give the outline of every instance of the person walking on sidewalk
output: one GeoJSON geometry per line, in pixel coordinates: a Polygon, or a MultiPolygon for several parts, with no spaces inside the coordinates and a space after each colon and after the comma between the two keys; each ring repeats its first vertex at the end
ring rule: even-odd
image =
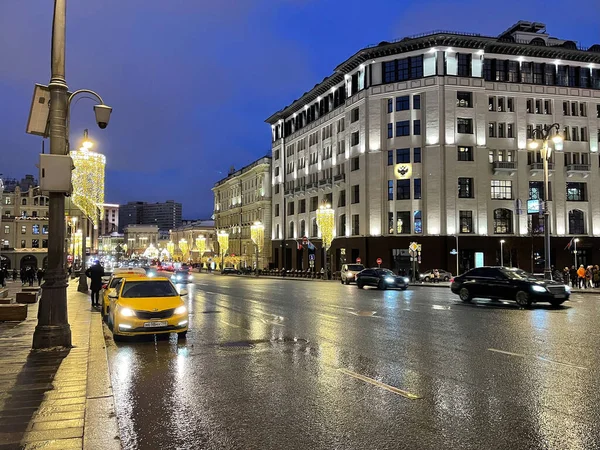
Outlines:
{"type": "Polygon", "coordinates": [[[5,285],[5,273],[3,269],[1,267],[0,270],[0,287],[4,287],[5,285]]]}
{"type": "Polygon", "coordinates": [[[580,266],[577,271],[578,281],[578,287],[581,288],[586,288],[585,283],[586,271],[583,265],[580,265],[580,266]]]}
{"type": "Polygon", "coordinates": [[[570,276],[571,284],[573,288],[576,288],[577,286],[577,280],[578,278],[577,269],[574,264],[572,266],[569,272],[570,276]]]}
{"type": "Polygon", "coordinates": [[[13,282],[16,281],[17,281],[18,273],[16,268],[13,268],[12,275],[13,282]]]}
{"type": "Polygon", "coordinates": [[[38,286],[41,286],[41,283],[43,279],[44,273],[43,269],[41,268],[39,268],[37,272],[37,276],[38,286]]]}
{"type": "Polygon", "coordinates": [[[104,270],[99,261],[96,261],[92,267],[88,268],[85,273],[87,277],[91,280],[90,286],[91,294],[92,307],[99,307],[99,294],[102,287],[102,278],[105,274],[104,270]]]}

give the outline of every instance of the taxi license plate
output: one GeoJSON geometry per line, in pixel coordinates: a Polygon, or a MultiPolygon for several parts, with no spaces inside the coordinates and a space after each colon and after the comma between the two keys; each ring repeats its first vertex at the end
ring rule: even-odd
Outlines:
{"type": "Polygon", "coordinates": [[[553,296],[558,299],[562,299],[567,297],[565,296],[567,295],[561,294],[553,296]]]}
{"type": "Polygon", "coordinates": [[[167,326],[167,322],[165,321],[155,321],[153,322],[148,322],[144,323],[144,327],[147,328],[163,327],[167,326]]]}

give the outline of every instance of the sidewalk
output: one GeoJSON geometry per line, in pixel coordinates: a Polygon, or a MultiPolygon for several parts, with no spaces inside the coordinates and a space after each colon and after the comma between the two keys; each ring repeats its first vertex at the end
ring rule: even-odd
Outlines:
{"type": "MultiPolygon", "coordinates": [[[[91,310],[89,296],[77,292],[76,283],[71,282],[68,291],[68,309],[73,348],[59,351],[31,351],[32,338],[37,321],[38,303],[28,306],[28,318],[22,322],[0,322],[0,352],[2,356],[0,368],[0,449],[74,449],[115,450],[121,448],[115,413],[100,314],[91,310]]],[[[21,282],[8,282],[9,297],[20,291],[21,282]]]]}

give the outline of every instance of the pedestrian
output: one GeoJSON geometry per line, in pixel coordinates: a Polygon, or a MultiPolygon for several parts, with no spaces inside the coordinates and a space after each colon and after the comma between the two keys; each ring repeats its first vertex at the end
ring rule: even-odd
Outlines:
{"type": "Polygon", "coordinates": [[[572,266],[569,272],[570,275],[571,285],[574,289],[575,288],[577,287],[577,283],[578,277],[577,270],[574,264],[572,266]]]}
{"type": "Polygon", "coordinates": [[[585,283],[586,271],[583,265],[579,265],[581,266],[577,269],[578,283],[578,287],[581,288],[585,288],[585,283]]]}
{"type": "Polygon", "coordinates": [[[4,270],[0,269],[0,287],[4,287],[5,285],[5,274],[4,270]]]}
{"type": "Polygon", "coordinates": [[[562,273],[563,279],[563,281],[565,285],[569,285],[570,279],[570,272],[568,267],[566,266],[563,270],[563,275],[562,273]]]}
{"type": "Polygon", "coordinates": [[[85,274],[91,281],[90,286],[92,307],[99,307],[99,294],[102,287],[102,278],[105,274],[104,270],[99,261],[97,260],[92,267],[88,268],[85,274]]]}
{"type": "Polygon", "coordinates": [[[38,287],[39,286],[41,286],[41,283],[43,279],[44,273],[43,269],[41,268],[39,268],[37,272],[38,287]]]}
{"type": "Polygon", "coordinates": [[[18,273],[16,269],[17,268],[14,268],[12,274],[13,281],[17,281],[18,273]]]}
{"type": "Polygon", "coordinates": [[[433,273],[434,279],[434,283],[439,283],[439,278],[440,276],[439,271],[438,269],[434,269],[433,273]]]}
{"type": "Polygon", "coordinates": [[[27,273],[27,280],[30,287],[33,287],[36,276],[36,272],[34,267],[29,267],[27,273]]]}
{"type": "Polygon", "coordinates": [[[593,288],[592,275],[592,267],[591,265],[587,267],[586,272],[586,286],[589,286],[589,288],[593,288]]]}
{"type": "Polygon", "coordinates": [[[22,282],[22,286],[24,286],[26,282],[26,274],[27,268],[25,267],[21,267],[20,272],[20,281],[22,282]]]}
{"type": "Polygon", "coordinates": [[[596,288],[600,287],[600,269],[598,265],[595,265],[593,269],[593,277],[594,287],[596,288]]]}

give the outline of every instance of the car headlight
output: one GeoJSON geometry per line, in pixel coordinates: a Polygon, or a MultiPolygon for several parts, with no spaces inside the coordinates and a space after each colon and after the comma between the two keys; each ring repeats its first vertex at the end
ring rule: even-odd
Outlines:
{"type": "Polygon", "coordinates": [[[147,274],[147,277],[154,277],[155,275],[154,273],[150,272],[147,274]]]}
{"type": "Polygon", "coordinates": [[[533,285],[532,288],[533,291],[536,292],[546,292],[546,288],[542,286],[538,285],[533,285]]]}
{"type": "Polygon", "coordinates": [[[188,280],[193,280],[193,276],[191,275],[189,275],[188,278],[188,280]]]}
{"type": "Polygon", "coordinates": [[[425,276],[425,274],[420,274],[419,276],[420,278],[424,278],[425,276]]]}
{"type": "Polygon", "coordinates": [[[174,314],[180,315],[181,314],[185,314],[187,312],[187,308],[184,306],[179,306],[174,310],[174,314]]]}
{"type": "Polygon", "coordinates": [[[410,280],[409,279],[408,277],[404,277],[403,280],[404,282],[408,284],[410,280]]]}
{"type": "Polygon", "coordinates": [[[394,283],[395,281],[396,280],[392,277],[385,277],[384,280],[385,282],[390,283],[394,283]]]}
{"type": "Polygon", "coordinates": [[[131,317],[135,316],[135,312],[132,309],[128,308],[123,308],[120,310],[120,314],[124,317],[131,317]]]}
{"type": "Polygon", "coordinates": [[[567,285],[563,286],[565,287],[565,292],[570,293],[571,293],[571,287],[567,285]]]}

